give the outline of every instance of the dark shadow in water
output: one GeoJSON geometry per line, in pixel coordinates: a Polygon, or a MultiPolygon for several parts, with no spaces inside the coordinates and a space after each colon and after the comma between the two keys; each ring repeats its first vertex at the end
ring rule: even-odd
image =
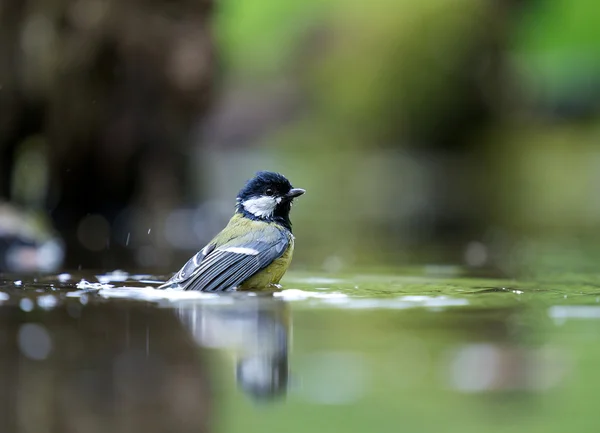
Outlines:
{"type": "Polygon", "coordinates": [[[205,351],[199,349],[172,310],[154,308],[145,303],[123,301],[81,305],[78,300],[57,307],[49,311],[37,310],[26,312],[15,306],[0,307],[0,431],[14,433],[96,433],[167,432],[198,433],[211,431],[212,411],[212,395],[209,385],[205,351]]]}
{"type": "Polygon", "coordinates": [[[193,335],[199,345],[226,349],[234,355],[236,367],[236,380],[241,390],[252,398],[263,401],[285,396],[288,389],[288,360],[289,332],[291,325],[290,311],[286,303],[280,300],[266,296],[248,297],[231,297],[232,302],[227,304],[205,304],[184,305],[178,308],[179,317],[193,335]]]}

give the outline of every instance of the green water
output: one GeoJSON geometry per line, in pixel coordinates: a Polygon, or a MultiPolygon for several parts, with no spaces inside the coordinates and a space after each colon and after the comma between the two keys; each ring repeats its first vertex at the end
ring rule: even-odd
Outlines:
{"type": "Polygon", "coordinates": [[[449,268],[411,270],[398,274],[323,275],[304,273],[288,274],[282,292],[255,296],[244,294],[214,295],[169,293],[153,290],[165,277],[122,274],[88,274],[0,280],[2,332],[0,361],[6,400],[12,395],[20,395],[8,424],[13,431],[64,431],[76,424],[78,431],[137,431],[296,432],[347,431],[541,432],[596,431],[596,398],[600,384],[600,275],[551,275],[523,281],[470,276],[449,268]],[[26,421],[31,413],[37,413],[37,421],[26,421]],[[53,430],[43,430],[49,425],[64,426],[53,430]],[[55,409],[44,412],[49,400],[55,409]],[[52,395],[69,396],[57,401],[52,395]]]}

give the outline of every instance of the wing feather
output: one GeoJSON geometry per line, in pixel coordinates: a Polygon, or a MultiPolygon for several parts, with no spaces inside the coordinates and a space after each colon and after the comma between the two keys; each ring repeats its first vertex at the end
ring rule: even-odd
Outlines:
{"type": "Polygon", "coordinates": [[[214,284],[214,280],[224,273],[239,261],[240,261],[244,254],[235,254],[222,251],[218,251],[214,253],[215,258],[214,260],[203,265],[200,270],[198,277],[194,282],[194,286],[202,287],[207,286],[210,284],[214,284]]]}
{"type": "MultiPolygon", "coordinates": [[[[211,287],[211,291],[224,291],[235,286],[236,285],[228,281],[235,281],[238,274],[241,269],[245,268],[251,268],[245,260],[238,260],[234,265],[230,267],[226,273],[222,273],[219,277],[212,281],[211,287]]],[[[254,273],[259,270],[258,268],[254,273]]]]}
{"type": "Polygon", "coordinates": [[[182,268],[165,283],[158,288],[160,289],[178,285],[187,280],[194,277],[200,271],[200,265],[204,260],[215,248],[215,244],[208,244],[196,254],[190,258],[182,268]]]}
{"type": "Polygon", "coordinates": [[[179,272],[160,288],[176,286],[184,290],[217,291],[224,291],[237,286],[256,273],[267,266],[283,254],[289,244],[288,235],[281,229],[274,226],[266,225],[259,231],[251,231],[243,235],[228,239],[225,243],[216,247],[210,244],[190,259],[179,272]]]}
{"type": "Polygon", "coordinates": [[[234,287],[240,284],[247,279],[266,266],[261,266],[261,263],[267,262],[268,265],[270,263],[276,258],[282,255],[286,248],[281,246],[283,244],[288,245],[287,237],[285,242],[275,244],[268,250],[262,251],[256,258],[255,263],[244,262],[241,266],[232,269],[227,278],[219,288],[219,290],[226,290],[230,287],[234,287]]]}

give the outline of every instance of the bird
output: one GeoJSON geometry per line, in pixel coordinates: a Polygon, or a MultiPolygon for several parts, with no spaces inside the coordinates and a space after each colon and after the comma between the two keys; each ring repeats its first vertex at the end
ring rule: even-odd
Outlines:
{"type": "Polygon", "coordinates": [[[159,288],[213,292],[238,291],[249,291],[280,288],[279,283],[291,263],[295,240],[289,215],[294,200],[307,192],[301,188],[294,188],[288,179],[280,173],[268,171],[258,171],[244,186],[239,192],[236,199],[235,211],[225,228],[198,252],[187,261],[184,266],[159,288]]]}

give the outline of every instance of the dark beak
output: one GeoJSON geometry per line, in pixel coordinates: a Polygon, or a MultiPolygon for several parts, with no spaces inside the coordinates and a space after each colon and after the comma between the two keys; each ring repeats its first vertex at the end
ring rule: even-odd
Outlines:
{"type": "Polygon", "coordinates": [[[287,193],[286,198],[291,199],[292,199],[304,194],[306,192],[304,189],[298,188],[293,188],[287,193]]]}

